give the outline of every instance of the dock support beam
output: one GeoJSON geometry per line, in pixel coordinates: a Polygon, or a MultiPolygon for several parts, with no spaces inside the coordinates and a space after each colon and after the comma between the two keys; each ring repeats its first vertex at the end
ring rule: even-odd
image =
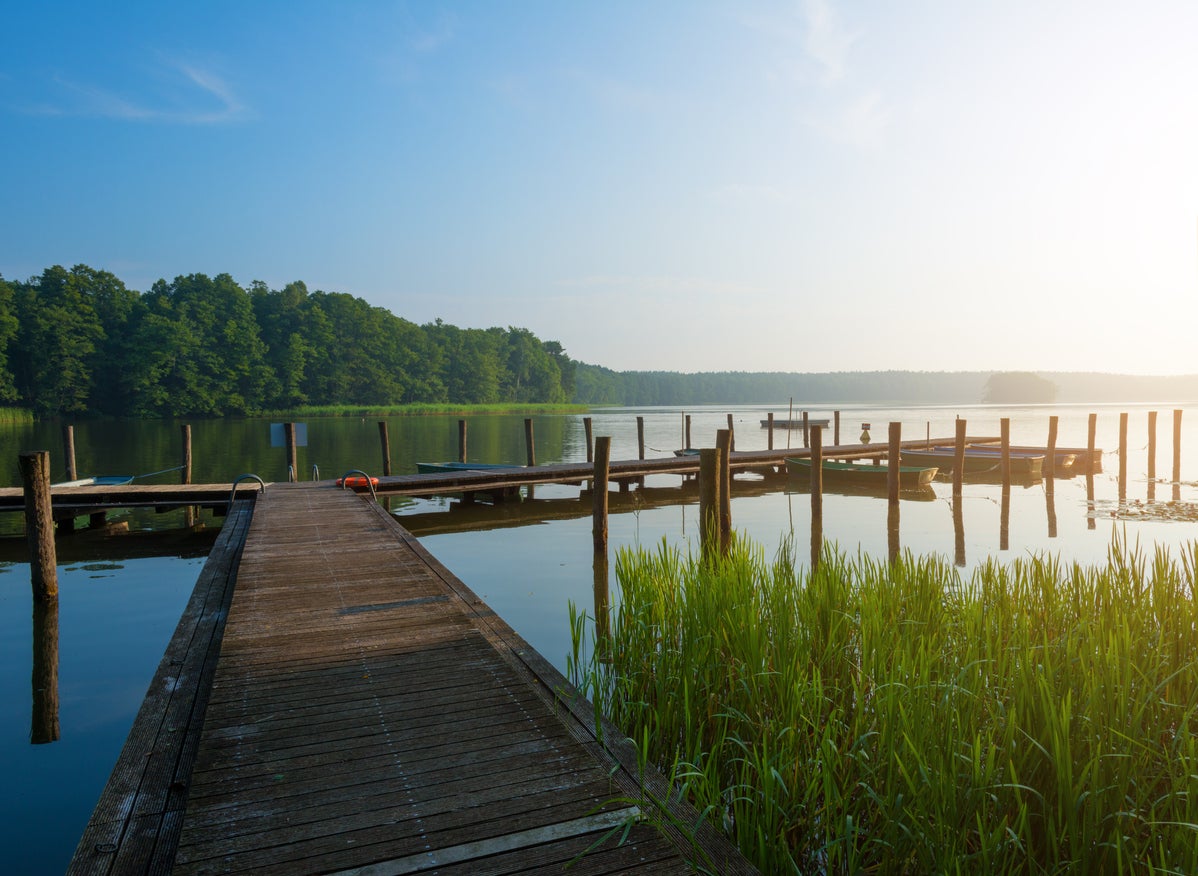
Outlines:
{"type": "Polygon", "coordinates": [[[19,464],[24,492],[26,532],[30,553],[32,593],[35,601],[58,600],[58,586],[50,485],[50,451],[39,450],[19,453],[19,464]]]}

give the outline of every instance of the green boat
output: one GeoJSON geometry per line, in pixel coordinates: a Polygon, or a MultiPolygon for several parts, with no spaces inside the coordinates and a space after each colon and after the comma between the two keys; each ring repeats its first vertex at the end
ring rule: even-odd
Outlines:
{"type": "MultiPolygon", "coordinates": [[[[951,473],[955,465],[955,448],[938,447],[930,449],[916,450],[902,449],[901,462],[905,465],[934,465],[946,474],[951,473]]],[[[984,449],[966,446],[964,454],[963,475],[996,475],[1000,472],[1001,456],[999,449],[984,449]]],[[[1012,477],[1036,479],[1041,478],[1044,455],[1032,452],[1010,451],[1010,469],[1012,477]]]]}
{"type": "Polygon", "coordinates": [[[462,462],[416,462],[418,473],[425,474],[440,473],[440,474],[476,471],[482,472],[515,469],[521,468],[520,466],[505,464],[497,464],[462,462]]]}
{"type": "MultiPolygon", "coordinates": [[[[849,484],[884,489],[888,486],[889,468],[885,465],[862,464],[824,459],[821,467],[823,482],[831,484],[849,484]]],[[[932,482],[937,472],[937,467],[909,466],[899,466],[899,487],[904,490],[928,487],[932,482]]],[[[789,475],[810,478],[813,464],[809,458],[786,458],[789,475]]]]}

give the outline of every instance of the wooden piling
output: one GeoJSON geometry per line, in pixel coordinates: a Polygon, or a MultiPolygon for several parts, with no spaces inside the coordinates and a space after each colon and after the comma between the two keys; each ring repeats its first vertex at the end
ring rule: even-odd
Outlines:
{"type": "Polygon", "coordinates": [[[391,461],[388,425],[386,421],[380,419],[378,426],[381,447],[382,461],[382,470],[384,476],[390,476],[392,472],[391,465],[391,461]]]}
{"type": "Polygon", "coordinates": [[[687,450],[693,447],[691,439],[691,415],[685,415],[685,441],[684,446],[687,450]]]}
{"type": "Polygon", "coordinates": [[[1118,498],[1120,502],[1126,500],[1127,468],[1127,440],[1128,414],[1125,412],[1120,414],[1119,425],[1119,462],[1118,485],[1118,498]]]}
{"type": "Polygon", "coordinates": [[[294,482],[298,480],[297,474],[298,468],[295,422],[286,422],[284,426],[287,470],[288,470],[288,482],[294,482]]]}
{"type": "Polygon", "coordinates": [[[720,499],[719,531],[721,552],[726,554],[730,546],[731,534],[731,482],[730,459],[732,434],[730,430],[717,430],[716,445],[721,451],[719,479],[720,499]]]}
{"type": "Polygon", "coordinates": [[[811,468],[810,480],[811,500],[811,509],[812,519],[822,519],[822,464],[823,456],[821,427],[812,427],[810,456],[811,468]]]}
{"type": "Polygon", "coordinates": [[[527,456],[527,465],[531,467],[535,466],[535,451],[533,421],[531,418],[525,418],[524,422],[527,456]]]}
{"type": "Polygon", "coordinates": [[[1045,468],[1044,475],[1050,482],[1055,476],[1055,468],[1056,448],[1058,428],[1058,416],[1052,414],[1049,418],[1049,423],[1048,440],[1046,458],[1044,462],[1045,468]]]}
{"type": "Polygon", "coordinates": [[[458,424],[458,461],[464,463],[467,461],[468,445],[467,441],[468,437],[467,421],[464,419],[459,419],[458,424]]]}
{"type": "Polygon", "coordinates": [[[700,536],[702,555],[707,558],[714,556],[720,543],[721,490],[720,490],[723,449],[717,447],[700,449],[699,495],[700,509],[700,536]]]}
{"type": "Polygon", "coordinates": [[[19,466],[24,490],[26,533],[30,554],[32,592],[35,601],[56,600],[58,596],[58,586],[50,482],[50,451],[23,451],[19,455],[19,466]]]}
{"type": "Polygon", "coordinates": [[[810,447],[809,430],[809,414],[805,409],[802,413],[802,427],[804,447],[808,448],[810,447]]]}
{"type": "Polygon", "coordinates": [[[772,450],[774,449],[774,438],[773,434],[774,430],[774,415],[772,411],[767,414],[767,449],[772,450]]]}
{"type": "Polygon", "coordinates": [[[1175,490],[1179,488],[1181,477],[1181,438],[1182,410],[1176,408],[1173,412],[1173,475],[1172,480],[1175,485],[1175,490]]]}
{"type": "Polygon", "coordinates": [[[66,480],[71,481],[78,479],[73,425],[69,424],[64,424],[62,428],[62,435],[66,468],[66,480]]]}
{"type": "Polygon", "coordinates": [[[900,474],[899,470],[901,463],[901,422],[890,422],[889,427],[888,466],[887,484],[888,488],[888,500],[891,505],[897,505],[899,501],[900,474]]]}
{"type": "Polygon", "coordinates": [[[1004,490],[1009,490],[1011,482],[1010,443],[1010,418],[1000,418],[1000,460],[1001,482],[1004,490]]]}
{"type": "Polygon", "coordinates": [[[955,435],[952,492],[955,499],[959,499],[962,494],[963,476],[967,427],[967,421],[959,418],[956,421],[956,431],[955,435]]]}
{"type": "Polygon", "coordinates": [[[840,426],[841,412],[838,410],[834,412],[834,445],[839,446],[840,444],[840,426]]]}
{"type": "Polygon", "coordinates": [[[636,418],[637,426],[638,456],[639,460],[645,460],[645,443],[644,420],[643,416],[638,415],[636,418]]]}
{"type": "Polygon", "coordinates": [[[1157,411],[1148,411],[1148,427],[1147,474],[1150,485],[1155,481],[1156,475],[1156,437],[1157,415],[1157,411]]]}
{"type": "Polygon", "coordinates": [[[727,449],[729,453],[735,450],[735,434],[733,420],[733,416],[730,412],[727,416],[727,428],[729,436],[729,443],[727,449]]]}
{"type": "Polygon", "coordinates": [[[59,655],[59,605],[57,599],[34,602],[32,639],[33,645],[31,686],[32,690],[32,710],[30,740],[32,744],[44,744],[57,741],[60,737],[58,679],[59,655]]]}
{"type": "Polygon", "coordinates": [[[181,467],[181,484],[187,485],[192,483],[192,465],[193,461],[191,428],[190,424],[181,424],[181,431],[182,450],[181,467]]]}
{"type": "Polygon", "coordinates": [[[591,417],[584,417],[583,421],[586,445],[586,461],[589,463],[593,462],[594,458],[593,431],[593,423],[591,417]]]}
{"type": "Polygon", "coordinates": [[[1087,455],[1088,459],[1087,472],[1093,474],[1098,467],[1095,463],[1096,424],[1097,418],[1097,413],[1090,413],[1088,417],[1087,438],[1087,455]]]}
{"type": "Polygon", "coordinates": [[[596,439],[592,492],[593,506],[593,544],[595,553],[606,553],[608,541],[608,495],[610,452],[611,440],[610,436],[601,436],[596,439]]]}

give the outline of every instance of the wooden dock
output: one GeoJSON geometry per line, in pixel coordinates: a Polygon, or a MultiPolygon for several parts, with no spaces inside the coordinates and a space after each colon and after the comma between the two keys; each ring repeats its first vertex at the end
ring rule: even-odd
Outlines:
{"type": "MultiPolygon", "coordinates": [[[[672,824],[697,822],[697,815],[682,803],[666,818],[645,800],[631,743],[606,722],[598,739],[593,710],[556,671],[378,505],[326,484],[274,485],[258,498],[242,549],[237,532],[249,516],[248,503],[236,503],[71,865],[72,873],[341,873],[345,874],[562,872],[581,873],[693,873],[693,860],[714,873],[754,872],[723,838],[705,825],[688,841],[672,824]]],[[[642,786],[661,800],[669,797],[660,776],[650,775],[642,786]]]]}

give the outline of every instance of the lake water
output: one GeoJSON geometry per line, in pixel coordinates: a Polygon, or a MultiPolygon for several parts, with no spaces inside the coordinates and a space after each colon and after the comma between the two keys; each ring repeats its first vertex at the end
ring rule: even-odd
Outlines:
{"type": "MultiPolygon", "coordinates": [[[[203,517],[208,533],[185,537],[152,534],[182,526],[182,515],[138,512],[118,516],[132,534],[98,540],[85,532],[60,541],[58,740],[31,745],[35,727],[33,699],[33,611],[19,515],[0,515],[0,578],[0,811],[6,872],[61,873],[103,786],[194,583],[220,518],[203,517]]],[[[1067,561],[1102,563],[1115,533],[1150,550],[1154,544],[1174,548],[1198,538],[1198,408],[1184,406],[1181,484],[1172,485],[1172,406],[926,407],[841,406],[842,443],[856,443],[866,421],[876,442],[884,442],[889,421],[902,422],[903,438],[952,437],[957,416],[967,419],[970,436],[999,435],[999,418],[1010,417],[1013,443],[1045,444],[1050,413],[1059,416],[1058,446],[1085,446],[1088,413],[1098,413],[1097,445],[1105,450],[1104,471],[1094,477],[1091,501],[1085,476],[1056,480],[1050,495],[1043,482],[1011,488],[1004,537],[1002,497],[998,484],[965,484],[959,538],[954,527],[950,483],[936,483],[929,501],[902,501],[897,535],[902,549],[941,554],[965,573],[990,557],[1009,559],[1047,550],[1067,561]],[[1117,449],[1120,412],[1129,413],[1126,498],[1119,500],[1117,449]],[[1148,410],[1158,409],[1156,469],[1160,484],[1147,482],[1148,410]]],[[[540,486],[532,501],[464,509],[452,498],[392,499],[392,511],[446,564],[545,656],[562,668],[569,649],[568,604],[590,611],[593,594],[590,506],[576,487],[540,486]]],[[[75,429],[78,474],[141,474],[179,466],[181,429],[178,422],[81,422],[75,429]]],[[[644,493],[612,494],[611,553],[623,546],[698,543],[697,493],[664,476],[648,479],[644,493]]],[[[269,423],[259,420],[193,422],[193,480],[223,482],[248,471],[272,481],[287,476],[283,450],[271,447],[269,423]]],[[[733,496],[733,526],[773,552],[791,533],[801,560],[809,556],[810,498],[802,483],[737,478],[733,496]]],[[[377,419],[309,419],[308,446],[299,449],[299,473],[332,478],[352,469],[382,472],[377,419]]],[[[885,557],[890,549],[885,499],[827,492],[823,505],[823,536],[847,551],[885,557]]],[[[682,445],[683,414],[678,408],[601,409],[591,413],[595,435],[611,435],[613,460],[637,455],[636,416],[644,416],[647,456],[666,455],[682,445]]],[[[413,472],[416,462],[457,458],[458,417],[389,418],[393,471],[413,472]]],[[[787,408],[754,406],[690,409],[693,445],[714,446],[715,433],[733,414],[737,450],[765,449],[768,433],[758,425],[769,410],[784,418],[787,408]]],[[[522,464],[526,458],[523,416],[480,416],[467,418],[470,460],[522,464]]],[[[50,422],[0,431],[0,484],[17,485],[17,451],[50,448],[56,481],[64,474],[60,425],[50,422]]],[[[535,451],[539,463],[586,460],[582,415],[535,416],[535,451]]],[[[802,445],[802,433],[778,430],[775,446],[802,445]]],[[[831,417],[832,408],[811,410],[812,417],[831,417]]],[[[179,475],[169,472],[148,482],[169,482],[179,475]]]]}

